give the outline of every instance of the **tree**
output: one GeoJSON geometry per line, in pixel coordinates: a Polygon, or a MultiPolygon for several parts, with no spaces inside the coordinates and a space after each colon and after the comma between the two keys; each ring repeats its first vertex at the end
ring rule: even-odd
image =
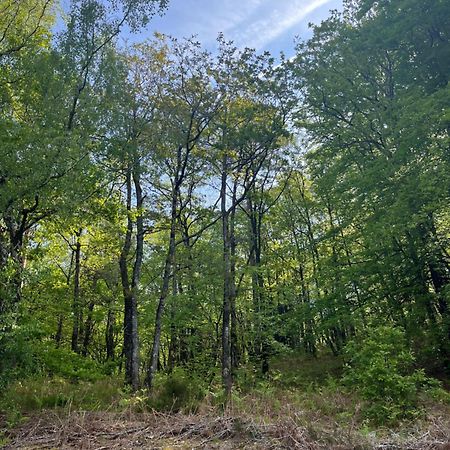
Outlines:
{"type": "Polygon", "coordinates": [[[5,58],[15,58],[19,52],[25,53],[34,50],[48,40],[49,34],[49,29],[53,21],[53,8],[54,4],[53,0],[27,0],[19,2],[12,2],[9,0],[1,0],[0,5],[1,16],[0,23],[0,61],[4,62],[5,58]]]}
{"type": "Polygon", "coordinates": [[[252,50],[246,49],[241,52],[219,37],[220,53],[216,70],[216,82],[224,99],[220,114],[215,121],[210,140],[217,162],[213,166],[220,179],[220,210],[222,226],[223,254],[223,301],[222,324],[222,377],[225,393],[225,403],[230,400],[233,381],[233,370],[238,363],[237,333],[236,292],[236,248],[235,225],[236,211],[239,205],[245,201],[253,187],[263,165],[283,144],[282,138],[287,136],[285,128],[287,117],[283,93],[275,89],[273,83],[276,72],[273,66],[273,60],[266,55],[257,56],[252,50]]]}
{"type": "Polygon", "coordinates": [[[197,157],[201,151],[200,145],[202,137],[205,133],[220,104],[220,99],[211,84],[211,79],[209,75],[210,65],[210,58],[209,54],[201,50],[197,42],[187,41],[180,43],[173,41],[168,63],[169,83],[165,91],[161,106],[161,119],[164,123],[162,129],[163,133],[163,139],[160,144],[159,154],[168,170],[164,175],[170,180],[169,194],[170,202],[170,230],[167,254],[164,265],[158,306],[156,313],[153,343],[146,382],[148,389],[152,387],[154,375],[157,370],[161,337],[162,317],[169,292],[170,284],[170,276],[175,277],[176,232],[180,217],[181,190],[187,179],[203,169],[204,162],[197,157]]]}
{"type": "Polygon", "coordinates": [[[335,15],[314,29],[314,38],[298,48],[297,77],[306,109],[299,119],[299,125],[307,130],[313,149],[307,157],[316,189],[326,208],[330,229],[331,259],[324,275],[338,281],[339,291],[328,289],[328,295],[345,307],[344,314],[348,316],[354,308],[361,308],[364,313],[387,313],[380,305],[386,304],[390,315],[396,321],[405,320],[411,339],[417,334],[417,322],[431,340],[433,327],[439,328],[439,342],[447,332],[448,306],[441,293],[449,279],[449,269],[446,253],[445,220],[440,219],[448,199],[448,190],[441,183],[448,175],[448,126],[442,118],[442,101],[447,98],[445,86],[449,79],[441,62],[448,51],[448,7],[442,3],[407,0],[394,4],[387,2],[348,2],[344,13],[335,15]],[[371,299],[370,304],[359,305],[361,298],[371,299]],[[383,40],[378,38],[388,30],[383,40]]]}
{"type": "MultiPolygon", "coordinates": [[[[2,61],[0,82],[7,87],[2,102],[0,137],[8,150],[2,155],[0,174],[1,248],[2,276],[5,292],[0,305],[1,319],[7,321],[5,312],[15,310],[20,302],[27,245],[26,236],[46,218],[75,209],[98,190],[100,178],[95,161],[101,149],[108,144],[107,139],[96,133],[101,127],[101,106],[106,94],[101,88],[104,84],[105,64],[115,40],[125,25],[135,32],[146,23],[153,14],[165,8],[167,1],[124,0],[107,3],[94,0],[72,1],[67,26],[54,41],[50,42],[51,10],[52,2],[37,1],[3,2],[0,41],[0,57],[2,61]]],[[[74,350],[77,333],[74,326],[74,350]]]]}

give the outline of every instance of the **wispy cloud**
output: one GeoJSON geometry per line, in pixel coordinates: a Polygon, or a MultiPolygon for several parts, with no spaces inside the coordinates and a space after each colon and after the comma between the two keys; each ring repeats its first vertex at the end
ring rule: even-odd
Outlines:
{"type": "Polygon", "coordinates": [[[270,0],[177,0],[172,3],[172,9],[168,10],[167,17],[177,23],[177,27],[187,36],[197,33],[200,39],[208,41],[214,41],[219,33],[231,34],[233,29],[239,29],[240,24],[244,23],[251,17],[257,15],[257,11],[270,0]]]}
{"type": "Polygon", "coordinates": [[[286,48],[290,29],[297,25],[296,31],[303,34],[306,29],[304,22],[306,18],[326,4],[336,7],[343,0],[171,0],[169,9],[164,17],[155,19],[152,23],[152,29],[179,37],[188,37],[194,35],[207,47],[215,48],[214,42],[219,32],[223,32],[226,39],[232,39],[238,47],[251,47],[261,50],[269,47],[282,49],[286,48]]]}
{"type": "MultiPolygon", "coordinates": [[[[274,9],[264,8],[264,12],[259,8],[257,18],[253,15],[240,23],[231,29],[232,37],[237,45],[251,47],[255,48],[259,50],[278,38],[291,28],[300,22],[317,9],[332,1],[330,0],[291,0],[289,3],[285,2],[279,2],[278,6],[274,9]]],[[[272,1],[267,3],[273,4],[272,1]]]]}

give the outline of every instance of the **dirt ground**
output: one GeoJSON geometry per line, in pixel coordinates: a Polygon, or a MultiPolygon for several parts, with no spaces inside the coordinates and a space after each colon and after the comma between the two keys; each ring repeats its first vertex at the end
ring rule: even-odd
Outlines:
{"type": "Polygon", "coordinates": [[[131,449],[209,449],[248,449],[287,448],[281,442],[277,445],[270,436],[264,436],[261,431],[254,429],[230,417],[216,417],[151,414],[126,414],[82,412],[73,413],[62,417],[58,414],[49,412],[31,417],[23,424],[14,429],[9,436],[9,443],[3,448],[8,449],[78,449],[82,450],[131,449]]]}
{"type": "Polygon", "coordinates": [[[138,414],[134,413],[90,412],[61,412],[42,412],[30,417],[7,434],[8,442],[3,449],[75,449],[79,450],[140,449],[168,450],[173,449],[248,449],[349,450],[364,450],[368,449],[387,450],[450,450],[450,430],[443,429],[441,434],[431,436],[426,433],[420,436],[416,436],[408,443],[399,443],[393,434],[390,439],[371,443],[369,439],[359,443],[349,437],[352,442],[346,442],[345,436],[329,438],[320,438],[311,434],[307,429],[303,429],[291,423],[259,424],[238,417],[205,415],[172,415],[157,413],[138,414]]]}

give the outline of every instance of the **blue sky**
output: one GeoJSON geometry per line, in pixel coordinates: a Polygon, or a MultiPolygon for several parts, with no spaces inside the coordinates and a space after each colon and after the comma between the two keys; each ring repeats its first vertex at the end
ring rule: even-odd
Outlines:
{"type": "Polygon", "coordinates": [[[198,39],[206,48],[213,49],[215,45],[215,40],[219,32],[223,32],[227,40],[233,40],[238,47],[252,47],[259,51],[268,50],[275,55],[283,50],[288,57],[294,53],[294,38],[298,36],[304,38],[310,35],[308,28],[308,22],[318,23],[329,15],[329,9],[342,9],[342,0],[170,0],[168,9],[163,17],[154,18],[146,31],[135,37],[136,41],[151,35],[155,30],[181,38],[196,35],[198,39]]]}
{"type": "MultiPolygon", "coordinates": [[[[329,11],[333,9],[341,10],[343,0],[169,0],[168,8],[162,17],[154,17],[147,28],[136,35],[131,35],[125,29],[121,37],[129,43],[142,41],[147,38],[151,38],[154,32],[158,31],[179,38],[195,36],[208,50],[214,50],[217,36],[221,31],[224,35],[226,40],[232,40],[239,48],[248,47],[255,48],[258,52],[269,50],[275,57],[282,51],[289,57],[294,54],[294,41],[296,37],[307,38],[312,34],[307,24],[311,23],[318,23],[329,16],[329,11]]],[[[68,11],[71,0],[60,0],[63,10],[68,11]]],[[[61,27],[60,17],[55,28],[58,31],[61,27]]]]}

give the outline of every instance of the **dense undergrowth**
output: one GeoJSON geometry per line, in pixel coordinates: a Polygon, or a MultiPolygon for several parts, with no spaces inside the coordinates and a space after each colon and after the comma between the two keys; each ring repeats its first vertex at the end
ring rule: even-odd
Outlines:
{"type": "MultiPolygon", "coordinates": [[[[263,376],[252,364],[242,368],[236,374],[237,381],[228,413],[238,416],[251,417],[263,424],[288,420],[291,425],[307,429],[310,437],[320,439],[331,432],[329,427],[363,435],[389,428],[402,429],[414,423],[426,423],[438,417],[450,416],[450,394],[441,387],[439,382],[426,376],[423,370],[416,370],[414,355],[407,347],[402,332],[396,328],[380,327],[363,339],[348,344],[343,358],[324,353],[316,357],[293,353],[272,357],[269,374],[263,376]]],[[[170,374],[158,374],[151,396],[143,390],[133,394],[123,386],[122,377],[110,374],[112,367],[89,363],[86,358],[78,368],[80,357],[55,350],[46,354],[41,372],[11,383],[5,388],[0,400],[3,421],[2,428],[3,438],[7,439],[8,430],[16,426],[38,411],[51,409],[66,413],[73,411],[94,411],[146,413],[156,411],[172,414],[203,414],[214,410],[218,415],[224,405],[219,373],[210,381],[205,380],[187,367],[174,369],[170,374]]]]}

